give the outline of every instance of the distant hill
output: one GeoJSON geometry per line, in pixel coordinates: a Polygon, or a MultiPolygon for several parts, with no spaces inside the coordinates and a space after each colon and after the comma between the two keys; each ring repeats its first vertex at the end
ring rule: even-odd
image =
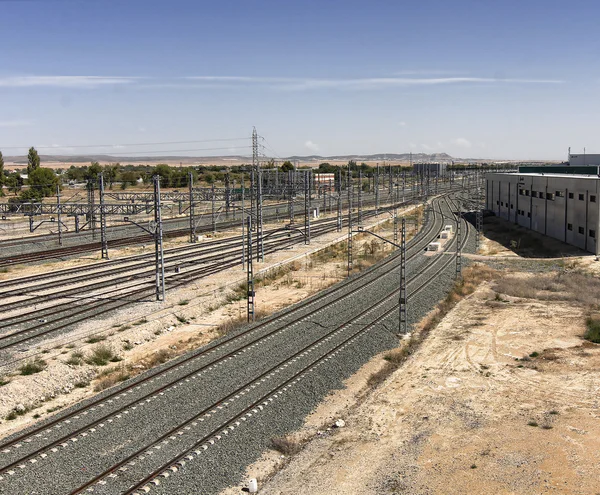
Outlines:
{"type": "MultiPolygon", "coordinates": [[[[249,163],[252,159],[247,156],[236,155],[214,156],[138,156],[98,155],[93,154],[89,155],[39,155],[42,163],[57,163],[79,165],[96,161],[102,163],[149,163],[153,164],[162,163],[189,165],[214,163],[223,164],[249,163]]],[[[336,162],[354,160],[358,162],[372,162],[395,161],[408,162],[411,158],[411,153],[377,153],[379,154],[353,155],[335,155],[331,156],[311,155],[297,155],[281,158],[277,161],[287,160],[305,163],[320,163],[330,161],[336,162]]],[[[412,153],[412,162],[450,162],[456,159],[446,153],[435,153],[431,154],[421,153],[412,153]]],[[[27,156],[4,156],[5,162],[21,165],[27,165],[27,156]]]]}

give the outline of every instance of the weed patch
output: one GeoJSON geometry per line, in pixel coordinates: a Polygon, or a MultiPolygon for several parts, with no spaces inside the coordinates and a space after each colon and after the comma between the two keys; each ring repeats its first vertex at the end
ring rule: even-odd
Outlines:
{"type": "Polygon", "coordinates": [[[34,360],[29,362],[22,365],[19,369],[21,375],[30,375],[41,372],[46,368],[47,364],[44,360],[37,358],[34,360]]]}

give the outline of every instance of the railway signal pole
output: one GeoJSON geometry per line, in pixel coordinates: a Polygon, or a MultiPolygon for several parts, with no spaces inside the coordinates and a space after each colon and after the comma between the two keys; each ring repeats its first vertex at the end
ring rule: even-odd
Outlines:
{"type": "Polygon", "coordinates": [[[196,241],[195,229],[194,208],[193,180],[193,174],[190,172],[188,176],[188,184],[189,206],[189,227],[190,243],[195,243],[196,241]]]}
{"type": "Polygon", "coordinates": [[[459,209],[456,216],[457,223],[456,234],[457,245],[456,246],[456,269],[455,278],[458,279],[460,278],[462,270],[462,252],[461,254],[462,249],[461,245],[462,239],[461,227],[462,213],[460,205],[459,204],[459,209]]]}
{"type": "Polygon", "coordinates": [[[304,175],[304,185],[305,207],[305,244],[310,244],[310,196],[311,192],[310,181],[310,173],[308,170],[304,175]]]}
{"type": "Polygon", "coordinates": [[[59,246],[63,246],[62,237],[62,222],[61,217],[62,209],[60,201],[60,185],[57,185],[56,192],[57,190],[57,208],[58,234],[58,238],[59,246]]]}
{"type": "Polygon", "coordinates": [[[342,217],[342,189],[341,184],[342,186],[342,181],[341,170],[338,170],[338,184],[337,207],[337,230],[338,232],[342,231],[342,224],[343,226],[342,217]]]}
{"type": "Polygon", "coordinates": [[[402,218],[401,233],[401,246],[400,269],[400,280],[399,303],[399,332],[402,336],[407,334],[407,304],[406,281],[406,233],[405,218],[402,218]]]}
{"type": "Polygon", "coordinates": [[[348,185],[348,222],[347,261],[347,269],[348,275],[349,277],[353,266],[353,239],[352,210],[352,190],[351,171],[349,166],[348,185]]]}
{"type": "Polygon", "coordinates": [[[101,172],[99,175],[99,183],[100,205],[100,219],[101,241],[101,259],[109,259],[107,238],[106,227],[106,213],[105,204],[104,181],[103,175],[101,172]]]}
{"type": "Polygon", "coordinates": [[[154,219],[155,227],[154,231],[155,241],[156,284],[156,295],[157,301],[166,301],[165,286],[165,273],[164,262],[163,239],[162,219],[161,212],[160,185],[160,176],[156,175],[153,179],[154,183],[154,219]]]}
{"type": "Polygon", "coordinates": [[[252,241],[252,224],[251,215],[248,215],[246,222],[247,228],[247,322],[255,322],[255,294],[254,287],[253,264],[252,241]]]}

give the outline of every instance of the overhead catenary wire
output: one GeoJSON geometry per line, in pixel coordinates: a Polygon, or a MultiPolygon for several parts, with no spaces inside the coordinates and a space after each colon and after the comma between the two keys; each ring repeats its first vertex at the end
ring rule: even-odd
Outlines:
{"type": "MultiPolygon", "coordinates": [[[[36,146],[35,149],[47,149],[74,148],[78,149],[91,148],[113,147],[144,146],[162,145],[179,144],[190,144],[216,142],[241,141],[247,141],[251,138],[246,137],[234,138],[224,138],[200,140],[180,141],[148,142],[144,143],[104,144],[72,145],[64,145],[58,146],[54,145],[50,146],[36,146]]],[[[0,149],[27,149],[31,146],[24,145],[22,146],[0,146],[0,149]]]]}

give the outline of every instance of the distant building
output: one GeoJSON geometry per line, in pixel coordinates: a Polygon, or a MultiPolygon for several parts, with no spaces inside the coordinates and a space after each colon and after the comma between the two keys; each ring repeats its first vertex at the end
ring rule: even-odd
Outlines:
{"type": "Polygon", "coordinates": [[[418,175],[441,176],[439,177],[446,175],[447,163],[413,163],[413,172],[418,175]]]}
{"type": "Polygon", "coordinates": [[[600,154],[587,154],[569,154],[569,166],[589,166],[591,165],[600,166],[600,154]]]}
{"type": "Polygon", "coordinates": [[[335,190],[335,186],[336,182],[334,173],[315,173],[314,176],[315,188],[323,190],[328,190],[332,191],[335,190]]]}

